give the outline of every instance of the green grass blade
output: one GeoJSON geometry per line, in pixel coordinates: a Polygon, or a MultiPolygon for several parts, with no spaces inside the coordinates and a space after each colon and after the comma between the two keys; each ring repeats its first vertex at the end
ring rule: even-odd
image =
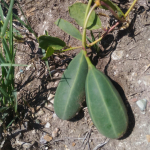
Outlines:
{"type": "Polygon", "coordinates": [[[5,54],[6,60],[6,61],[11,62],[11,56],[9,48],[6,42],[6,40],[7,39],[3,38],[2,42],[5,54]]]}
{"type": "Polygon", "coordinates": [[[1,113],[9,108],[7,107],[1,107],[0,110],[1,113]]]}
{"type": "Polygon", "coordinates": [[[1,92],[3,96],[8,97],[9,97],[9,96],[6,91],[2,90],[4,89],[0,87],[0,92],[1,92]]]}
{"type": "Polygon", "coordinates": [[[16,117],[8,124],[9,125],[5,128],[8,129],[9,126],[14,122],[17,117],[16,117]]]}
{"type": "MultiPolygon", "coordinates": [[[[35,35],[36,38],[38,37],[36,36],[35,32],[32,29],[26,17],[25,17],[25,14],[23,12],[21,8],[21,7],[18,1],[17,1],[17,4],[18,4],[19,8],[27,23],[27,25],[26,25],[28,27],[27,29],[32,33],[35,35]]],[[[19,19],[21,19],[19,18],[19,19]]],[[[16,18],[17,19],[17,18],[16,18]]],[[[19,20],[20,21],[20,20],[19,20]]],[[[22,21],[22,20],[21,20],[22,21]]],[[[21,22],[20,23],[21,23],[21,22]]]]}
{"type": "MultiPolygon", "coordinates": [[[[13,13],[13,17],[14,17],[24,26],[28,29],[28,31],[34,34],[37,40],[37,37],[35,33],[32,29],[30,25],[25,24],[17,15],[13,13]]],[[[2,0],[3,3],[8,10],[8,7],[4,1],[2,0]]]]}
{"type": "Polygon", "coordinates": [[[4,22],[4,16],[3,11],[1,5],[0,6],[0,15],[3,22],[4,22]]]}
{"type": "MultiPolygon", "coordinates": [[[[51,78],[50,66],[49,68],[48,60],[45,60],[45,63],[47,68],[50,75],[51,78]]],[[[42,49],[42,53],[45,58],[46,56],[46,54],[44,49],[42,49]]]]}
{"type": "Polygon", "coordinates": [[[0,63],[6,63],[6,61],[2,54],[0,52],[0,63]]]}
{"type": "Polygon", "coordinates": [[[13,30],[12,17],[12,13],[11,11],[10,19],[9,32],[9,48],[11,56],[11,62],[13,58],[12,59],[13,53],[13,30]]]}
{"type": "Polygon", "coordinates": [[[13,91],[14,100],[14,104],[15,114],[17,111],[17,91],[13,91]]]}
{"type": "Polygon", "coordinates": [[[4,66],[2,67],[8,66],[8,67],[12,66],[16,67],[14,66],[27,66],[29,65],[22,64],[18,64],[6,63],[2,63],[4,64],[0,64],[0,66],[4,66]]]}
{"type": "Polygon", "coordinates": [[[3,37],[5,34],[7,27],[8,23],[10,19],[11,14],[14,2],[14,0],[11,0],[10,3],[10,4],[7,16],[2,29],[1,37],[3,37]]]}

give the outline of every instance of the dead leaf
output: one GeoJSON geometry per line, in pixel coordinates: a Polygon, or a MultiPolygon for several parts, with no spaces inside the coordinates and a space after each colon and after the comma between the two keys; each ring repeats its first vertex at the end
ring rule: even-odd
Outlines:
{"type": "Polygon", "coordinates": [[[150,142],[150,135],[146,135],[147,141],[150,142]]]}
{"type": "Polygon", "coordinates": [[[73,147],[77,144],[73,142],[72,145],[73,147]]]}
{"type": "Polygon", "coordinates": [[[47,135],[46,134],[43,138],[48,142],[52,140],[53,138],[51,136],[47,135]]]}

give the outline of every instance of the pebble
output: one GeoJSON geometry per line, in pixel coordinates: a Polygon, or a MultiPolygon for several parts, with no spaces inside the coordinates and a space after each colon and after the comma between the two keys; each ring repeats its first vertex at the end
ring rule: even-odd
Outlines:
{"type": "Polygon", "coordinates": [[[50,128],[50,126],[51,126],[49,122],[47,122],[44,127],[46,128],[50,128]]]}
{"type": "Polygon", "coordinates": [[[55,128],[53,132],[52,133],[52,137],[54,138],[58,136],[58,132],[60,129],[59,128],[55,128]]]}
{"type": "Polygon", "coordinates": [[[43,138],[48,142],[52,140],[53,138],[47,134],[47,136],[46,134],[43,138]]]}
{"type": "Polygon", "coordinates": [[[58,71],[57,73],[54,74],[54,77],[58,77],[59,75],[58,71]]]}
{"type": "Polygon", "coordinates": [[[38,110],[42,107],[40,106],[38,106],[37,105],[36,110],[38,110]]]}
{"type": "Polygon", "coordinates": [[[73,142],[72,145],[73,147],[77,144],[73,142]]]}
{"type": "Polygon", "coordinates": [[[53,117],[54,121],[55,120],[59,118],[57,116],[54,112],[53,117]]]}
{"type": "Polygon", "coordinates": [[[50,65],[50,70],[54,70],[55,69],[55,65],[51,66],[50,65]]]}
{"type": "Polygon", "coordinates": [[[150,142],[150,135],[146,135],[147,141],[150,142]]]}
{"type": "Polygon", "coordinates": [[[16,145],[20,145],[24,148],[26,149],[30,149],[32,146],[32,144],[23,142],[21,141],[16,140],[16,144],[15,142],[16,145]]]}
{"type": "Polygon", "coordinates": [[[122,58],[123,56],[123,51],[114,51],[112,54],[112,59],[114,60],[118,60],[122,58]]]}
{"type": "Polygon", "coordinates": [[[44,114],[43,110],[38,111],[35,115],[36,117],[41,116],[44,114]]]}
{"type": "Polygon", "coordinates": [[[15,77],[15,78],[19,79],[21,75],[21,72],[18,72],[15,77]]]}
{"type": "Polygon", "coordinates": [[[30,64],[26,67],[26,70],[30,70],[33,65],[34,67],[34,64],[32,63],[30,64]]]}
{"type": "Polygon", "coordinates": [[[48,113],[47,113],[41,117],[44,118],[45,123],[46,122],[50,121],[51,117],[52,116],[48,113]]]}
{"type": "Polygon", "coordinates": [[[54,104],[52,102],[54,99],[54,95],[52,94],[51,93],[48,97],[48,101],[49,99],[52,104],[54,104]]]}
{"type": "Polygon", "coordinates": [[[144,111],[146,109],[147,101],[146,99],[144,99],[136,101],[136,103],[141,110],[142,111],[144,111]]]}

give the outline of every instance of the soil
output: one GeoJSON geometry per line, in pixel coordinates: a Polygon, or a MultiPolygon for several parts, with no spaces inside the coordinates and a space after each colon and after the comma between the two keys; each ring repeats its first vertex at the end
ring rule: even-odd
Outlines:
{"type": "MultiPolygon", "coordinates": [[[[80,50],[80,49],[69,51],[65,53],[54,55],[49,59],[49,63],[52,76],[50,77],[46,66],[41,59],[42,55],[41,49],[38,48],[38,44],[34,36],[28,32],[25,28],[18,26],[18,28],[25,30],[25,41],[17,46],[16,61],[17,64],[28,64],[28,67],[17,67],[15,71],[16,73],[16,83],[18,91],[18,101],[21,114],[19,119],[20,125],[14,123],[6,134],[7,134],[7,140],[5,141],[2,149],[36,149],[67,150],[95,150],[98,145],[100,147],[96,149],[107,150],[148,150],[150,146],[150,96],[149,92],[150,80],[150,69],[149,71],[150,63],[150,15],[148,1],[146,0],[139,0],[130,14],[130,24],[125,30],[119,30],[121,26],[116,28],[113,32],[107,35],[99,44],[101,50],[99,54],[93,53],[93,55],[89,54],[90,58],[97,68],[109,77],[119,92],[127,108],[129,119],[129,126],[125,135],[120,140],[112,139],[108,139],[99,133],[91,121],[86,104],[77,115],[69,121],[65,121],[58,118],[54,112],[53,103],[55,92],[63,72],[69,63],[76,55],[80,50]],[[142,111],[135,102],[143,99],[147,100],[146,110],[142,111]],[[22,106],[26,103],[25,107],[22,106]]],[[[54,23],[58,18],[62,18],[72,23],[82,32],[82,28],[77,25],[73,19],[69,16],[68,9],[75,1],[73,0],[21,0],[20,4],[32,28],[38,36],[45,34],[45,30],[47,30],[49,35],[57,37],[65,41],[68,46],[80,46],[81,42],[68,35],[58,28],[54,23]]],[[[126,12],[132,1],[120,0],[113,0],[119,7],[126,12]]],[[[111,19],[100,16],[104,27],[105,26],[112,23],[111,19]]],[[[104,32],[101,30],[94,30],[94,35],[104,32]]],[[[103,12],[109,15],[109,12],[99,9],[96,12],[103,12]]],[[[19,9],[17,9],[19,17],[24,19],[19,9]]],[[[87,3],[87,0],[82,0],[82,2],[87,3]]],[[[90,37],[89,30],[86,34],[90,37]]],[[[18,8],[16,4],[14,8],[18,8]]]]}

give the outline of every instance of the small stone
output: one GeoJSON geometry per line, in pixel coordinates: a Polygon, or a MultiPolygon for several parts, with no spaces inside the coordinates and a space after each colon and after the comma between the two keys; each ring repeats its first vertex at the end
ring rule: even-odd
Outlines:
{"type": "Polygon", "coordinates": [[[37,132],[34,130],[32,130],[32,134],[35,134],[37,132]]]}
{"type": "Polygon", "coordinates": [[[52,133],[52,137],[54,138],[58,136],[58,134],[59,128],[55,128],[53,132],[52,133]]]}
{"type": "Polygon", "coordinates": [[[46,122],[50,121],[51,117],[50,119],[50,115],[51,114],[47,113],[41,117],[44,118],[44,122],[46,122]]]}
{"type": "Polygon", "coordinates": [[[58,71],[57,73],[54,74],[54,77],[58,77],[59,75],[58,71]]]}
{"type": "Polygon", "coordinates": [[[44,127],[46,128],[50,128],[50,126],[51,126],[49,122],[47,122],[44,127]]]}
{"type": "MultiPolygon", "coordinates": [[[[48,98],[48,100],[52,101],[53,99],[54,101],[54,95],[52,94],[50,94],[48,98]]],[[[51,103],[52,103],[52,102],[51,101],[51,103]]]]}
{"type": "Polygon", "coordinates": [[[143,100],[138,100],[136,103],[141,110],[142,111],[144,111],[146,109],[147,101],[146,99],[141,99],[143,100]]]}
{"type": "Polygon", "coordinates": [[[47,142],[44,138],[45,134],[40,138],[40,143],[43,144],[45,144],[47,142]]]}
{"type": "Polygon", "coordinates": [[[36,117],[41,116],[44,114],[43,110],[38,111],[35,115],[36,117]]]}
{"type": "Polygon", "coordinates": [[[26,70],[30,70],[33,65],[34,67],[34,64],[32,63],[30,64],[26,67],[26,70]]]}
{"type": "Polygon", "coordinates": [[[130,100],[134,103],[137,102],[137,98],[134,98],[130,100]]]}
{"type": "Polygon", "coordinates": [[[147,141],[150,142],[150,135],[146,135],[147,141]]]}
{"type": "Polygon", "coordinates": [[[56,81],[54,84],[55,87],[57,87],[59,83],[59,81],[56,81]]]}
{"type": "Polygon", "coordinates": [[[118,60],[122,58],[123,56],[123,51],[114,51],[112,54],[112,59],[114,60],[118,60]]]}
{"type": "Polygon", "coordinates": [[[35,122],[35,123],[40,124],[40,120],[36,119],[35,122]]]}
{"type": "Polygon", "coordinates": [[[36,110],[38,110],[42,107],[40,106],[38,106],[37,105],[36,110]]]}
{"type": "Polygon", "coordinates": [[[59,118],[57,116],[54,112],[53,117],[54,121],[55,120],[59,118]]]}
{"type": "Polygon", "coordinates": [[[50,70],[54,70],[55,69],[55,65],[51,66],[50,65],[50,70]]]}
{"type": "Polygon", "coordinates": [[[46,134],[43,138],[48,142],[52,140],[53,138],[51,136],[47,135],[46,134]]]}
{"type": "Polygon", "coordinates": [[[35,113],[35,112],[34,108],[30,107],[31,112],[34,113],[35,113]]]}
{"type": "Polygon", "coordinates": [[[73,147],[77,144],[73,142],[72,145],[73,147]]]}
{"type": "Polygon", "coordinates": [[[20,141],[17,140],[16,143],[16,145],[20,145],[24,148],[26,149],[30,149],[32,146],[32,144],[28,143],[27,143],[20,141]]]}
{"type": "Polygon", "coordinates": [[[21,74],[21,72],[18,72],[15,77],[18,79],[20,78],[21,74]]]}

